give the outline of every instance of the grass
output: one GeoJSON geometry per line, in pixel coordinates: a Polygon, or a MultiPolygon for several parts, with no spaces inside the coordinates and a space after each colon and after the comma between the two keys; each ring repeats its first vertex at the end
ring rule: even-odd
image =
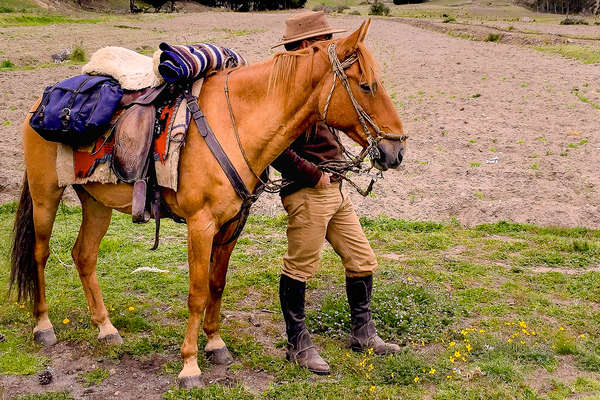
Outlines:
{"type": "MultiPolygon", "coordinates": [[[[469,399],[556,399],[579,393],[591,396],[600,388],[600,317],[596,305],[599,301],[600,273],[590,268],[600,264],[600,231],[584,228],[543,227],[504,221],[464,228],[457,220],[448,223],[402,220],[385,217],[361,218],[361,224],[379,259],[372,304],[374,318],[382,337],[405,345],[399,354],[392,356],[353,353],[345,347],[349,324],[343,277],[338,256],[328,247],[323,253],[321,269],[308,285],[307,321],[319,350],[332,367],[332,376],[313,378],[310,373],[285,361],[282,319],[277,295],[280,263],[286,249],[285,218],[251,217],[231,258],[223,302],[224,320],[221,332],[236,361],[227,372],[234,378],[227,384],[213,384],[189,391],[172,388],[163,394],[164,399],[330,399],[348,398],[469,399]],[[259,376],[273,383],[250,392],[248,388],[259,376]],[[260,324],[249,322],[260,310],[266,310],[260,324]]],[[[133,360],[144,360],[159,354],[164,362],[158,370],[174,379],[182,366],[178,356],[187,318],[187,288],[185,226],[163,222],[161,247],[149,253],[153,235],[151,224],[135,227],[128,216],[116,213],[98,254],[98,278],[113,322],[125,340],[122,346],[110,349],[97,344],[77,272],[72,265],[70,252],[81,216],[78,207],[60,206],[51,243],[52,250],[46,271],[50,316],[60,341],[72,343],[83,358],[104,361],[103,367],[85,366],[77,381],[83,386],[109,384],[108,370],[123,363],[131,370],[133,360]],[[165,273],[131,273],[140,266],[152,266],[169,271],[165,273]]],[[[52,363],[32,341],[31,318],[26,306],[4,296],[0,297],[0,325],[7,341],[0,343],[0,374],[33,375],[52,363]]],[[[0,206],[0,286],[7,287],[9,237],[16,204],[8,203],[0,206]]],[[[50,392],[30,399],[71,399],[67,392],[50,392]]],[[[198,363],[203,370],[211,368],[201,352],[198,363]]],[[[206,340],[201,333],[199,346],[206,340]]],[[[473,196],[484,198],[480,191],[473,196]]]]}
{"type": "Polygon", "coordinates": [[[95,24],[101,22],[101,19],[97,18],[74,18],[58,15],[43,15],[23,14],[19,15],[7,14],[2,14],[0,17],[0,27],[15,26],[37,26],[61,24],[95,24]]]}
{"type": "Polygon", "coordinates": [[[546,52],[552,54],[558,54],[564,57],[578,60],[585,64],[594,64],[600,62],[600,51],[594,48],[589,46],[567,45],[554,45],[550,46],[534,46],[533,48],[539,51],[546,52]]]}

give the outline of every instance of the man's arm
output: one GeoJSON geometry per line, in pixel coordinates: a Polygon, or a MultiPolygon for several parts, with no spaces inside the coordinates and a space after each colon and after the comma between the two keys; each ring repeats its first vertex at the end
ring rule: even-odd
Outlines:
{"type": "Polygon", "coordinates": [[[322,178],[326,177],[328,182],[329,174],[324,173],[313,163],[299,156],[292,149],[288,148],[271,164],[273,167],[290,179],[308,186],[314,187],[321,183],[322,178]]]}

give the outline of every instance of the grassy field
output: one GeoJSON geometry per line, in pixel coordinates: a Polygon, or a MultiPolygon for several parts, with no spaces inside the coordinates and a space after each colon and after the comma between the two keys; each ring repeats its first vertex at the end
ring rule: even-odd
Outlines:
{"type": "MultiPolygon", "coordinates": [[[[235,385],[212,385],[190,391],[173,388],[164,394],[165,399],[211,398],[240,399],[266,398],[271,399],[405,398],[460,399],[599,399],[600,387],[600,230],[549,228],[503,222],[466,228],[455,221],[447,224],[398,220],[383,217],[361,220],[379,260],[373,304],[374,314],[382,337],[406,345],[400,354],[386,357],[352,353],[344,346],[349,324],[344,292],[344,276],[337,256],[329,247],[324,250],[321,269],[309,286],[308,324],[325,359],[331,363],[332,376],[316,377],[285,362],[283,328],[277,294],[279,267],[286,247],[284,218],[253,217],[249,222],[232,257],[223,304],[223,314],[248,315],[261,311],[269,320],[255,331],[246,318],[226,317],[222,333],[237,362],[228,368],[235,385]],[[248,371],[260,371],[271,383],[259,393],[242,378],[248,371]]],[[[148,252],[152,239],[152,226],[133,226],[128,216],[115,214],[109,231],[101,245],[98,266],[100,284],[113,321],[125,340],[123,346],[105,349],[97,343],[77,273],[69,256],[81,215],[78,207],[61,206],[51,241],[52,251],[46,272],[51,319],[60,341],[92,344],[84,349],[93,357],[117,362],[125,356],[143,360],[158,353],[171,359],[160,370],[174,379],[180,368],[178,353],[185,327],[187,282],[185,226],[165,222],[158,251],[148,252]],[[142,266],[156,267],[168,272],[131,272],[142,266]]],[[[39,354],[39,348],[32,340],[32,321],[26,306],[2,296],[0,302],[0,329],[7,341],[0,343],[0,374],[34,375],[53,361],[39,354]]],[[[0,206],[0,288],[7,286],[9,241],[15,205],[11,203],[0,206]]],[[[80,378],[84,385],[102,385],[109,372],[99,367],[82,372],[80,378]]],[[[62,392],[26,398],[69,399],[70,394],[62,392]]],[[[211,368],[204,358],[200,358],[201,369],[211,368]]]]}

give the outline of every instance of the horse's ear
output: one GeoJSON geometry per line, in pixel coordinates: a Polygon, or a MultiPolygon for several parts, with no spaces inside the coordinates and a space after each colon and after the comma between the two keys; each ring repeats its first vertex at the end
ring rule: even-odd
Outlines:
{"type": "Polygon", "coordinates": [[[362,27],[362,30],[361,35],[359,39],[359,43],[364,41],[364,39],[366,35],[371,22],[371,20],[369,17],[363,24],[361,27],[362,27]]]}
{"type": "Polygon", "coordinates": [[[363,29],[367,21],[364,21],[358,29],[354,32],[348,36],[343,39],[338,46],[340,55],[340,59],[344,59],[348,55],[356,50],[360,41],[363,36],[363,29]]]}

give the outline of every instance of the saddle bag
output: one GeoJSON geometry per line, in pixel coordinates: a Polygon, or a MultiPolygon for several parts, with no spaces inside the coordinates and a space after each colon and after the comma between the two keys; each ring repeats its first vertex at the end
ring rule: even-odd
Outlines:
{"type": "Polygon", "coordinates": [[[118,82],[110,77],[102,76],[79,75],[67,79],[45,89],[42,100],[29,121],[31,127],[46,140],[68,144],[75,147],[89,145],[105,132],[109,125],[112,117],[120,103],[123,93],[118,82]]]}

